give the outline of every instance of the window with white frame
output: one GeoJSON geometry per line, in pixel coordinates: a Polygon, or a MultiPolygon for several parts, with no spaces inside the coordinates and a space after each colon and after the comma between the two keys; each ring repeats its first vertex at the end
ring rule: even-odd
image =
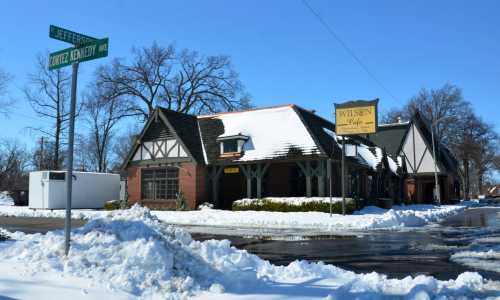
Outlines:
{"type": "Polygon", "coordinates": [[[218,138],[218,141],[220,145],[220,152],[223,156],[223,154],[227,154],[242,153],[243,151],[243,147],[244,143],[248,140],[248,136],[239,135],[235,135],[237,136],[233,136],[218,138]]]}

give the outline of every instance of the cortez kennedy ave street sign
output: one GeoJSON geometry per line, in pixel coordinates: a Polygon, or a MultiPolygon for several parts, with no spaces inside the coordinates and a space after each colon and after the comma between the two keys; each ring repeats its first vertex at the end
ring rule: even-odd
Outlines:
{"type": "Polygon", "coordinates": [[[106,39],[95,40],[92,42],[81,47],[73,47],[62,50],[56,52],[50,53],[49,60],[49,70],[52,70],[67,66],[73,63],[86,61],[104,57],[108,56],[108,45],[109,41],[107,37],[106,39]]]}

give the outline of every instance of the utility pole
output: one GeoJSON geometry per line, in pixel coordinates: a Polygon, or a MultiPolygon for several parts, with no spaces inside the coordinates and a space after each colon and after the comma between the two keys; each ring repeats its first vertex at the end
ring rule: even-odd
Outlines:
{"type": "Polygon", "coordinates": [[[345,187],[345,144],[345,140],[343,135],[342,137],[342,156],[341,167],[342,177],[341,175],[342,181],[342,188],[341,186],[342,194],[342,212],[344,216],[346,212],[345,187]]]}
{"type": "Polygon", "coordinates": [[[431,130],[431,135],[434,165],[434,170],[435,190],[434,188],[435,196],[435,200],[439,206],[440,204],[441,206],[441,198],[440,187],[438,178],[437,163],[436,150],[434,134],[434,130],[437,124],[442,121],[446,119],[450,119],[452,117],[448,116],[444,116],[432,122],[430,130],[431,130]]]}
{"type": "Polygon", "coordinates": [[[44,138],[42,135],[40,143],[40,149],[39,166],[39,170],[43,170],[44,168],[44,138]]]}
{"type": "Polygon", "coordinates": [[[439,206],[440,204],[441,206],[440,187],[437,172],[437,160],[435,148],[434,129],[434,125],[433,123],[431,127],[431,135],[433,151],[434,169],[435,188],[434,190],[435,196],[435,200],[439,206]]]}

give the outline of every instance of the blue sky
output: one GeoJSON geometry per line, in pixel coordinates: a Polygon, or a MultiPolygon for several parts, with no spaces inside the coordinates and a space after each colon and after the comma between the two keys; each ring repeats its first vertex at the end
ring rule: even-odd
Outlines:
{"type": "MultiPolygon", "coordinates": [[[[110,38],[110,57],[128,57],[132,46],[149,46],[154,40],[165,46],[173,42],[180,48],[190,48],[206,55],[217,54],[229,55],[255,105],[264,106],[287,103],[293,103],[316,110],[324,117],[331,118],[332,103],[353,99],[367,99],[380,98],[380,109],[385,110],[402,104],[422,87],[435,88],[447,83],[455,84],[462,88],[466,99],[472,103],[476,112],[500,131],[500,120],[497,116],[500,100],[500,1],[337,1],[308,0],[310,4],[338,34],[397,99],[394,99],[381,88],[328,33],[300,0],[285,1],[39,1],[16,0],[4,3],[0,15],[0,67],[14,75],[8,94],[17,104],[9,120],[0,115],[0,126],[3,136],[18,138],[30,145],[39,137],[35,134],[30,135],[24,128],[45,123],[34,114],[21,93],[29,72],[33,71],[35,56],[39,53],[67,48],[67,44],[48,38],[49,25],[53,24],[93,36],[110,38]]],[[[95,66],[110,60],[106,58],[82,64],[79,85],[81,90],[95,66]]]]}

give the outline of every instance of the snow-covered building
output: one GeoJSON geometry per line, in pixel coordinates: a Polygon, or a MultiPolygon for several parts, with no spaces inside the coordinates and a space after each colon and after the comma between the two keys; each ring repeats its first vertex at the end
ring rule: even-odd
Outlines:
{"type": "MultiPolygon", "coordinates": [[[[150,207],[175,208],[178,193],[182,192],[190,209],[202,203],[208,201],[220,208],[230,208],[233,201],[244,198],[279,197],[326,197],[331,189],[333,196],[341,196],[341,139],[335,135],[335,125],[312,112],[295,105],[278,106],[202,116],[195,116],[161,108],[156,109],[144,127],[123,166],[128,178],[128,198],[130,202],[140,202],[150,207]],[[332,170],[332,185],[328,179],[328,170],[332,170]]],[[[409,186],[408,180],[405,186],[406,175],[411,157],[403,141],[413,136],[412,130],[422,132],[420,124],[415,121],[395,126],[380,126],[378,134],[365,136],[351,136],[346,139],[346,195],[365,199],[390,198],[400,201],[405,197],[405,187],[409,186]]]]}
{"type": "Polygon", "coordinates": [[[432,143],[431,130],[430,122],[423,117],[421,113],[417,111],[410,121],[391,124],[379,125],[376,133],[365,137],[379,147],[386,150],[389,157],[398,161],[398,165],[402,168],[404,183],[401,189],[403,198],[410,202],[417,203],[432,203],[434,196],[434,189],[435,183],[434,172],[437,171],[440,187],[441,201],[444,203],[459,199],[459,187],[458,164],[455,158],[445,146],[436,139],[435,144],[436,158],[434,158],[432,143]]]}
{"type": "MultiPolygon", "coordinates": [[[[295,105],[278,106],[203,116],[193,116],[161,108],[157,108],[139,136],[123,166],[128,175],[128,198],[130,202],[140,202],[150,207],[174,208],[178,193],[182,191],[189,207],[194,208],[201,203],[209,201],[222,208],[229,208],[234,200],[245,198],[296,196],[327,196],[331,187],[334,197],[341,195],[341,179],[340,172],[341,148],[335,134],[334,124],[305,109],[295,105]],[[326,178],[330,163],[333,181],[331,186],[326,178]]],[[[397,175],[397,162],[384,155],[383,150],[376,147],[367,140],[360,138],[347,140],[347,148],[354,147],[358,150],[346,159],[347,171],[347,195],[368,198],[374,191],[370,179],[384,168],[397,175]]]]}

